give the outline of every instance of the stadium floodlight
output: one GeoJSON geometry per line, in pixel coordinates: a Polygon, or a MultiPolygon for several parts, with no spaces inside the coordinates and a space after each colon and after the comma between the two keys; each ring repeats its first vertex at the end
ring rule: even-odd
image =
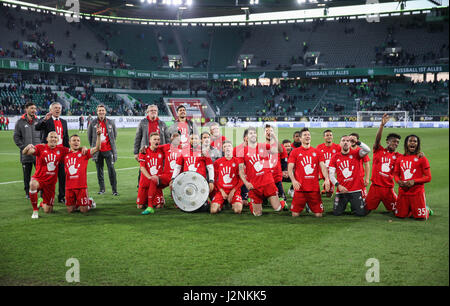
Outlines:
{"type": "Polygon", "coordinates": [[[193,0],[187,0],[185,4],[188,6],[192,6],[193,2],[193,0]]]}
{"type": "Polygon", "coordinates": [[[306,3],[306,0],[297,0],[298,5],[299,4],[303,4],[306,3]]]}

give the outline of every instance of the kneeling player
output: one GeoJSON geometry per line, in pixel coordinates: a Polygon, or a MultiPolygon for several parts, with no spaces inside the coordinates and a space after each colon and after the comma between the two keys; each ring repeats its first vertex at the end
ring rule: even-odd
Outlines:
{"type": "Polygon", "coordinates": [[[233,211],[239,215],[242,211],[242,199],[240,193],[242,184],[243,184],[239,177],[239,159],[233,156],[233,147],[231,141],[225,140],[222,146],[225,156],[219,159],[214,162],[214,169],[216,180],[215,189],[216,189],[214,197],[209,211],[213,214],[217,213],[221,211],[225,200],[232,205],[233,211]]]}
{"type": "Polygon", "coordinates": [[[367,213],[365,201],[362,192],[364,185],[361,179],[360,170],[362,166],[361,160],[370,152],[370,148],[366,144],[359,142],[355,142],[356,146],[360,146],[360,150],[351,150],[351,143],[355,141],[354,139],[348,136],[342,136],[340,141],[341,151],[333,156],[330,162],[329,169],[329,176],[332,184],[337,187],[333,211],[334,215],[338,216],[343,214],[346,208],[348,202],[350,202],[352,211],[358,216],[365,216],[367,213]]]}
{"type": "Polygon", "coordinates": [[[394,211],[396,217],[403,218],[411,216],[419,220],[425,220],[429,218],[430,212],[426,204],[425,191],[424,184],[431,181],[431,175],[430,166],[427,158],[423,157],[419,158],[420,148],[420,140],[418,136],[414,135],[410,135],[405,138],[404,149],[406,152],[397,159],[394,170],[394,179],[399,185],[399,192],[396,205],[394,211]]]}
{"type": "Polygon", "coordinates": [[[255,128],[251,127],[248,130],[248,146],[244,148],[244,156],[240,159],[239,170],[239,174],[241,179],[249,191],[249,207],[253,215],[258,216],[262,216],[262,204],[264,199],[267,198],[273,209],[278,212],[282,210],[285,206],[279,201],[278,194],[278,190],[276,186],[268,164],[268,160],[269,152],[273,149],[272,153],[280,152],[282,149],[277,146],[282,146],[278,142],[274,135],[270,135],[278,145],[270,147],[270,144],[257,143],[257,133],[255,128]]]}
{"type": "Polygon", "coordinates": [[[72,135],[69,140],[70,152],[64,157],[64,162],[66,177],[66,204],[67,210],[70,214],[78,209],[83,213],[88,212],[91,208],[95,208],[95,202],[88,196],[87,185],[87,167],[89,159],[98,151],[100,150],[101,142],[101,137],[102,131],[100,125],[97,129],[96,147],[92,148],[89,150],[83,150],[79,147],[81,142],[79,135],[72,135]]]}
{"type": "Polygon", "coordinates": [[[150,142],[150,147],[141,149],[141,153],[139,155],[141,174],[137,199],[136,204],[137,202],[138,207],[147,204],[147,208],[141,213],[145,215],[154,213],[154,207],[160,205],[160,201],[162,193],[162,189],[166,186],[162,186],[160,178],[163,173],[163,165],[165,157],[165,152],[163,148],[159,147],[160,137],[158,133],[154,132],[150,134],[149,144],[150,142]]]}
{"type": "Polygon", "coordinates": [[[35,146],[30,144],[23,149],[22,154],[27,155],[32,155],[36,156],[36,171],[30,181],[30,186],[29,195],[33,210],[32,218],[35,219],[39,218],[38,211],[38,191],[41,190],[43,199],[42,206],[45,213],[49,213],[53,212],[53,206],[55,194],[55,187],[58,177],[58,166],[61,161],[68,152],[70,150],[65,147],[57,147],[58,139],[58,135],[55,131],[48,133],[47,140],[47,144],[39,144],[35,146]]]}
{"type": "Polygon", "coordinates": [[[319,168],[325,180],[325,190],[329,191],[330,185],[328,175],[328,171],[326,167],[324,158],[320,151],[311,146],[311,135],[308,129],[305,128],[300,131],[301,146],[293,150],[289,156],[288,165],[288,172],[295,190],[291,206],[292,217],[298,217],[307,204],[316,217],[321,217],[324,210],[323,207],[320,191],[319,180],[319,168]]]}

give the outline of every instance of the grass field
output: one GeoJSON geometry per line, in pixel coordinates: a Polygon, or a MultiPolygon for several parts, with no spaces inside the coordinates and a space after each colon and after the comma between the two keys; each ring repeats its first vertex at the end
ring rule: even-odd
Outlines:
{"type": "MultiPolygon", "coordinates": [[[[142,216],[136,206],[138,166],[131,153],[136,129],[119,129],[117,142],[119,158],[116,164],[119,197],[112,197],[108,177],[105,173],[107,193],[99,197],[94,163],[90,161],[88,180],[89,189],[98,206],[86,215],[78,213],[69,215],[64,205],[55,203],[55,213],[46,216],[41,210],[39,219],[31,220],[32,208],[24,193],[18,151],[12,139],[13,132],[0,132],[0,255],[0,285],[213,285],[252,285],[289,286],[318,285],[342,286],[347,285],[416,285],[449,285],[449,129],[395,129],[404,137],[413,132],[421,137],[423,150],[430,161],[433,180],[426,185],[427,202],[436,213],[428,221],[400,220],[386,213],[382,203],[377,211],[363,218],[348,215],[336,217],[328,213],[332,210],[332,199],[324,199],[326,215],[319,220],[306,213],[295,219],[286,211],[277,213],[265,206],[263,217],[253,217],[247,208],[242,215],[234,215],[230,209],[216,215],[202,213],[188,214],[175,209],[166,189],[167,207],[150,216],[142,216]],[[80,283],[66,283],[66,259],[77,258],[80,264],[80,283]],[[367,283],[365,276],[368,269],[365,264],[369,258],[377,258],[380,264],[380,283],[367,283]]],[[[375,137],[376,129],[351,129],[361,134],[361,140],[371,147],[375,137]]],[[[313,146],[323,142],[320,129],[312,129],[313,146]]],[[[293,129],[280,129],[279,139],[292,138],[293,129]]],[[[351,130],[335,128],[335,143],[339,136],[351,130]]],[[[82,143],[87,144],[87,137],[83,134],[82,143]]],[[[403,142],[398,149],[403,154],[403,142]]]]}

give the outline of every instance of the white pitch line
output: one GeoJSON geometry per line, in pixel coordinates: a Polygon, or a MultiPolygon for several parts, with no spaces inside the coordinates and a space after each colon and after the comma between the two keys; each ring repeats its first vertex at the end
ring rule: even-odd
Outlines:
{"type": "MultiPolygon", "coordinates": [[[[19,183],[23,182],[23,180],[21,181],[16,181],[4,182],[0,183],[0,185],[5,185],[10,184],[19,183]]],[[[128,167],[130,168],[126,168],[114,169],[117,171],[129,170],[133,169],[137,169],[140,167],[128,167]]],[[[90,171],[92,172],[87,172],[87,174],[95,174],[98,172],[94,171],[90,171]]],[[[107,169],[105,169],[104,172],[107,172],[107,169]]]]}

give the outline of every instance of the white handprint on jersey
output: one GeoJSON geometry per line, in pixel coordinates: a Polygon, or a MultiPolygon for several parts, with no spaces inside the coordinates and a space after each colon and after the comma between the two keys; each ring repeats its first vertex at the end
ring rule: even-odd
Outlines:
{"type": "Polygon", "coordinates": [[[382,162],[381,171],[387,173],[389,173],[391,169],[390,166],[390,160],[391,162],[390,158],[386,157],[382,157],[381,162],[382,162]]]}
{"type": "Polygon", "coordinates": [[[404,179],[407,180],[411,179],[416,171],[416,169],[412,170],[414,171],[412,173],[411,170],[412,163],[407,161],[406,162],[402,162],[401,166],[402,172],[403,170],[404,179]]]}
{"type": "Polygon", "coordinates": [[[349,168],[349,163],[346,159],[346,161],[344,161],[339,165],[339,169],[340,169],[344,177],[347,178],[351,176],[354,168],[354,165],[350,171],[349,168]]]}
{"type": "Polygon", "coordinates": [[[263,164],[261,162],[259,155],[255,155],[251,157],[250,162],[253,166],[256,171],[256,172],[260,172],[263,168],[263,164]]]}
{"type": "Polygon", "coordinates": [[[151,174],[152,176],[157,174],[160,167],[161,166],[157,165],[157,160],[156,158],[152,158],[147,164],[149,168],[150,172],[150,176],[151,174]]]}
{"type": "Polygon", "coordinates": [[[315,163],[313,167],[311,167],[312,161],[312,160],[310,156],[305,156],[301,162],[301,163],[304,168],[305,174],[308,175],[314,172],[315,166],[316,166],[315,163]]]}
{"type": "Polygon", "coordinates": [[[327,168],[328,166],[329,168],[329,164],[332,157],[331,153],[324,153],[325,164],[327,168]]]}
{"type": "Polygon", "coordinates": [[[270,169],[274,168],[275,164],[276,165],[278,160],[277,155],[269,154],[269,158],[268,161],[270,169]]]}
{"type": "Polygon", "coordinates": [[[189,157],[187,161],[188,169],[189,171],[193,171],[196,172],[198,167],[195,163],[196,163],[196,157],[189,157]]]}
{"type": "Polygon", "coordinates": [[[181,128],[180,130],[181,134],[181,137],[180,138],[182,143],[184,143],[188,141],[188,139],[186,135],[187,135],[187,130],[185,128],[181,128]]]}
{"type": "Polygon", "coordinates": [[[170,169],[171,168],[173,170],[176,164],[176,160],[178,156],[178,154],[176,153],[170,153],[169,158],[170,169]]]}
{"type": "Polygon", "coordinates": [[[48,156],[44,158],[47,164],[47,168],[50,172],[54,171],[56,167],[55,163],[56,157],[57,156],[53,154],[49,154],[48,156]]]}
{"type": "Polygon", "coordinates": [[[75,158],[71,158],[67,163],[68,168],[70,176],[71,175],[73,175],[77,173],[78,169],[80,166],[80,164],[77,165],[77,168],[75,165],[77,161],[77,159],[75,158]]]}
{"type": "Polygon", "coordinates": [[[231,168],[229,167],[224,167],[221,172],[222,176],[223,176],[223,180],[225,184],[229,184],[232,180],[234,176],[235,175],[231,175],[231,178],[230,176],[231,168]]]}

